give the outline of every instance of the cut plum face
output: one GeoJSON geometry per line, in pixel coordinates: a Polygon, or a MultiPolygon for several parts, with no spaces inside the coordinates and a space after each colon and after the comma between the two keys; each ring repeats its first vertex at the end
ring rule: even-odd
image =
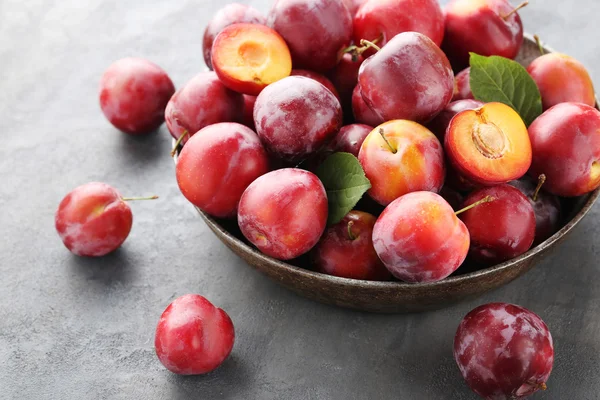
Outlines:
{"type": "Polygon", "coordinates": [[[291,73],[292,65],[290,52],[284,40],[277,32],[263,25],[251,24],[234,24],[224,29],[215,39],[212,50],[212,64],[217,74],[225,86],[241,93],[256,96],[268,85],[286,77],[291,73]]]}
{"type": "Polygon", "coordinates": [[[532,150],[526,126],[518,114],[510,107],[501,103],[489,103],[475,110],[467,110],[457,114],[451,122],[447,130],[445,140],[445,148],[449,159],[455,169],[468,180],[484,185],[494,185],[508,182],[522,177],[530,167],[532,159],[532,150]]]}

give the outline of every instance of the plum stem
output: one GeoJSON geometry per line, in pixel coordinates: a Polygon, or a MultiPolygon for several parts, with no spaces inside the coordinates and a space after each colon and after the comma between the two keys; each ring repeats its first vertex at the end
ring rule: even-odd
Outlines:
{"type": "Polygon", "coordinates": [[[529,4],[529,1],[526,0],[515,8],[509,13],[508,14],[503,16],[502,18],[506,21],[507,21],[509,17],[510,17],[521,9],[525,7],[529,4]]]}
{"type": "Polygon", "coordinates": [[[361,39],[360,44],[360,45],[365,47],[366,48],[372,48],[377,51],[379,51],[382,49],[373,42],[363,39],[361,39]]]}
{"type": "Polygon", "coordinates": [[[351,241],[353,241],[357,239],[357,236],[352,232],[352,228],[354,224],[354,222],[353,221],[349,221],[347,225],[348,236],[351,241]]]}
{"type": "Polygon", "coordinates": [[[496,200],[497,199],[492,196],[486,196],[486,197],[480,200],[475,203],[468,206],[456,212],[455,215],[459,215],[476,207],[483,204],[491,202],[496,200]]]}
{"type": "Polygon", "coordinates": [[[380,127],[379,132],[381,136],[392,152],[394,154],[398,153],[397,152],[397,149],[394,148],[388,140],[385,135],[384,129],[380,127]]]}
{"type": "Polygon", "coordinates": [[[539,384],[539,386],[540,390],[545,391],[546,391],[548,387],[547,387],[546,383],[542,382],[544,383],[539,384]]]}
{"type": "Polygon", "coordinates": [[[534,35],[534,39],[538,47],[541,54],[541,55],[545,55],[545,51],[543,47],[539,36],[538,35],[534,35]]]}
{"type": "Polygon", "coordinates": [[[184,138],[188,135],[188,131],[186,130],[184,130],[184,131],[177,140],[170,154],[172,158],[173,157],[174,157],[176,153],[179,146],[184,138]]]}
{"type": "Polygon", "coordinates": [[[155,200],[159,198],[159,196],[155,195],[154,196],[144,197],[122,197],[121,200],[126,202],[131,201],[153,200],[155,200]]]}
{"type": "Polygon", "coordinates": [[[538,196],[540,191],[542,187],[545,183],[547,179],[545,174],[541,174],[538,178],[538,184],[532,197],[533,202],[537,202],[538,196]]]}
{"type": "MultiPolygon", "coordinates": [[[[353,63],[358,61],[358,57],[364,53],[364,52],[370,48],[370,46],[368,45],[364,45],[361,41],[361,47],[354,45],[352,45],[342,50],[342,55],[347,53],[351,53],[352,58],[353,63]]],[[[371,42],[368,42],[374,45],[375,45],[383,39],[383,35],[380,35],[380,36],[371,42]]],[[[375,46],[375,47],[379,50],[379,47],[375,46]]]]}

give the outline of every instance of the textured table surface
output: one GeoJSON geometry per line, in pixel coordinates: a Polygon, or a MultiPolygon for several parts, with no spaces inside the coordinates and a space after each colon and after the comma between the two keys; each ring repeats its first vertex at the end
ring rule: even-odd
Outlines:
{"type": "MultiPolygon", "coordinates": [[[[437,312],[412,315],[381,316],[339,309],[311,302],[282,289],[235,257],[214,237],[179,192],[174,177],[174,166],[169,156],[170,137],[164,126],[155,134],[142,138],[129,137],[113,129],[102,116],[97,101],[98,78],[113,60],[129,55],[146,57],[163,66],[179,87],[204,67],[201,51],[202,29],[222,2],[190,0],[1,0],[0,9],[0,214],[0,399],[341,399],[476,399],[463,382],[452,356],[452,340],[460,318],[477,305],[493,301],[515,302],[540,314],[550,326],[556,343],[557,358],[547,391],[535,399],[598,399],[600,391],[600,325],[599,210],[597,206],[553,255],[521,279],[484,297],[437,312]],[[161,313],[171,300],[186,293],[201,293],[226,310],[235,323],[237,337],[232,355],[218,370],[204,377],[178,377],[167,372],[155,357],[153,345],[154,328],[161,313]],[[134,227],[125,247],[102,259],[80,259],[65,250],[54,230],[54,212],[63,195],[76,186],[96,179],[117,186],[124,195],[160,194],[160,200],[133,204],[134,227]]],[[[600,86],[600,43],[595,39],[600,5],[597,0],[537,0],[521,13],[527,31],[540,34],[547,43],[584,61],[600,86]]],[[[266,13],[270,4],[261,0],[252,4],[266,13]]]]}

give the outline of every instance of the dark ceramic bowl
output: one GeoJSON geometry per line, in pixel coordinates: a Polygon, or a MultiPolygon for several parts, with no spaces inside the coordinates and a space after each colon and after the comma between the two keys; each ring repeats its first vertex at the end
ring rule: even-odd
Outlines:
{"type": "MultiPolygon", "coordinates": [[[[600,189],[583,197],[564,200],[565,219],[563,228],[548,240],[519,257],[492,267],[474,272],[457,271],[455,275],[437,283],[421,284],[411,284],[399,282],[373,282],[334,277],[309,270],[309,264],[306,259],[294,260],[293,264],[280,261],[262,254],[244,239],[235,221],[216,220],[198,209],[199,214],[209,227],[223,243],[249,264],[265,274],[278,283],[303,296],[321,302],[338,306],[372,312],[393,313],[422,311],[442,308],[456,302],[475,297],[506,284],[525,273],[559,244],[590,210],[600,194],[600,189]]],[[[539,55],[539,49],[531,37],[527,35],[517,61],[526,66],[539,55]]]]}

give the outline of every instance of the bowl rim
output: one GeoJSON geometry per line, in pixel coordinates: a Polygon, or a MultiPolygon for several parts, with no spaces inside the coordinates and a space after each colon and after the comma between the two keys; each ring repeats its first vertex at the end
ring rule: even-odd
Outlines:
{"type": "MultiPolygon", "coordinates": [[[[577,213],[558,231],[548,239],[520,256],[481,270],[454,276],[452,275],[440,281],[425,283],[410,283],[399,281],[372,281],[339,277],[314,271],[279,260],[266,255],[229,232],[215,219],[194,205],[194,207],[200,215],[211,228],[217,230],[230,242],[247,253],[250,253],[264,263],[268,265],[305,279],[316,279],[339,286],[354,287],[360,287],[364,289],[382,290],[426,288],[431,289],[446,287],[452,285],[468,283],[481,278],[490,277],[500,272],[504,271],[533,258],[537,255],[544,252],[562,239],[588,214],[600,196],[600,187],[592,192],[580,197],[588,197],[577,213]]],[[[534,36],[525,32],[524,39],[535,42],[534,36]]],[[[550,47],[542,43],[543,49],[549,53],[556,51],[550,47]]],[[[179,149],[173,157],[174,163],[177,164],[179,153],[179,149]]],[[[175,145],[177,140],[173,139],[171,144],[175,145]]],[[[598,108],[598,99],[595,106],[598,108]]]]}

